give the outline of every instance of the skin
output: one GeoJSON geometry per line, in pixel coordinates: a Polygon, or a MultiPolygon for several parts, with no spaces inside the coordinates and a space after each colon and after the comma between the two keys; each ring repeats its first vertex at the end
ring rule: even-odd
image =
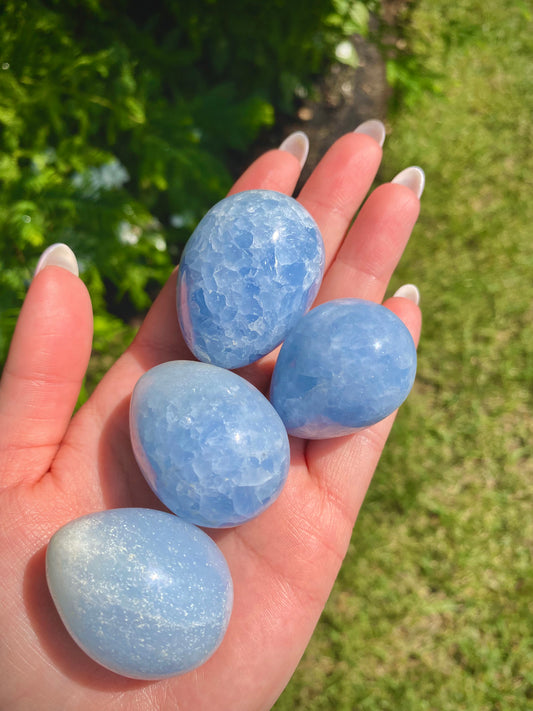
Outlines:
{"type": "MultiPolygon", "coordinates": [[[[60,267],[47,266],[34,277],[23,306],[0,385],[0,707],[11,710],[177,710],[257,711],[270,708],[288,682],[303,653],[323,609],[347,549],[354,523],[395,416],[348,437],[318,441],[291,440],[291,472],[281,496],[264,514],[240,527],[211,533],[226,557],[234,580],[235,602],[229,629],[219,649],[202,667],[181,677],[159,681],[130,680],[106,670],[86,656],[69,637],[56,612],[46,586],[44,564],[47,541],[59,527],[82,514],[107,508],[130,507],[163,508],[148,488],[134,460],[129,440],[128,405],[134,384],[147,369],[167,360],[191,358],[177,327],[174,299],[176,272],[172,273],[131,345],[108,372],[86,404],[72,416],[91,350],[92,313],[89,295],[81,280],[60,267]]],[[[381,148],[371,137],[354,133],[343,136],[330,148],[297,197],[317,221],[326,243],[327,269],[317,303],[340,297],[360,297],[381,302],[390,278],[408,240],[419,211],[419,200],[409,188],[389,182],[372,191],[351,227],[352,219],[373,183],[381,158],[381,148]]],[[[258,158],[235,184],[233,192],[257,187],[292,193],[300,173],[300,162],[287,151],[273,150],[258,158]]],[[[390,298],[384,303],[407,324],[417,343],[422,319],[417,305],[404,298],[390,298]]],[[[266,393],[276,353],[240,371],[266,393]]]]}

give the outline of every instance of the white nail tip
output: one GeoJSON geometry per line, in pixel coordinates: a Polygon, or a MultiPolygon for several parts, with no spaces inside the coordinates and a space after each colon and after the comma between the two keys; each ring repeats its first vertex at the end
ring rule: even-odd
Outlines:
{"type": "Polygon", "coordinates": [[[47,266],[55,266],[60,267],[70,272],[76,276],[80,275],[77,260],[73,251],[65,244],[59,242],[48,247],[42,254],[35,269],[34,276],[47,266]]]}
{"type": "Polygon", "coordinates": [[[402,171],[393,178],[391,182],[396,184],[400,184],[412,190],[419,199],[421,197],[425,186],[425,173],[419,166],[410,166],[402,171]]]}
{"type": "Polygon", "coordinates": [[[384,123],[376,119],[372,119],[364,122],[357,127],[354,132],[360,134],[366,135],[372,138],[382,147],[386,137],[386,129],[384,123]]]}
{"type": "Polygon", "coordinates": [[[306,134],[301,131],[296,131],[288,136],[280,145],[279,149],[292,154],[299,160],[301,167],[303,167],[307,158],[309,150],[309,140],[306,134]]]}
{"type": "Polygon", "coordinates": [[[402,286],[395,292],[393,296],[407,299],[411,301],[417,305],[419,305],[420,301],[420,293],[417,287],[413,284],[407,284],[402,286]]]}

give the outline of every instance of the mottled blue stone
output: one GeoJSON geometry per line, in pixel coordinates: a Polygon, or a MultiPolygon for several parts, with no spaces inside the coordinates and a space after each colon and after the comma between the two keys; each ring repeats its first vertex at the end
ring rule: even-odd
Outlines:
{"type": "Polygon", "coordinates": [[[318,228],[312,217],[296,200],[282,193],[264,190],[251,190],[227,197],[210,209],[189,239],[180,262],[177,297],[179,321],[186,343],[199,360],[232,369],[253,362],[279,345],[298,320],[310,307],[319,289],[324,269],[324,245],[318,228]]]}
{"type": "Polygon", "coordinates": [[[66,628],[77,643],[90,657],[114,672],[131,678],[158,679],[180,674],[197,667],[207,660],[220,644],[227,628],[233,601],[233,587],[226,561],[214,542],[201,530],[169,513],[139,508],[106,510],[84,516],[64,525],[51,539],[46,554],[46,572],[50,592],[66,628]]]}
{"type": "Polygon", "coordinates": [[[407,328],[397,316],[381,305],[359,299],[338,299],[318,306],[303,317],[283,343],[272,378],[270,398],[285,424],[289,433],[303,438],[320,439],[344,435],[378,422],[394,411],[407,397],[415,378],[417,357],[414,342],[407,328]]]}
{"type": "Polygon", "coordinates": [[[130,426],[132,446],[141,470],[152,489],[168,508],[185,520],[207,527],[228,527],[240,524],[258,515],[277,498],[284,484],[289,468],[289,442],[283,423],[269,401],[253,386],[235,373],[213,365],[191,361],[174,361],[154,367],[141,377],[134,389],[130,411],[130,426]]]}

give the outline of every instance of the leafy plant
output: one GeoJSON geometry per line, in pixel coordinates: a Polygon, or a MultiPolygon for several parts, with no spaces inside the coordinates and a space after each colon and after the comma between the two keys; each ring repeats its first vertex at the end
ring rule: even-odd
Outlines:
{"type": "Polygon", "coordinates": [[[166,278],[191,230],[208,207],[222,197],[231,183],[231,158],[247,149],[261,130],[273,124],[276,111],[291,111],[295,88],[308,83],[334,55],[337,44],[355,29],[364,30],[366,3],[329,0],[259,3],[248,0],[163,0],[147,5],[99,0],[6,0],[0,19],[3,52],[0,58],[0,363],[5,354],[16,316],[39,254],[52,242],[65,241],[75,250],[103,332],[116,316],[127,317],[148,307],[155,290],[166,278]]]}

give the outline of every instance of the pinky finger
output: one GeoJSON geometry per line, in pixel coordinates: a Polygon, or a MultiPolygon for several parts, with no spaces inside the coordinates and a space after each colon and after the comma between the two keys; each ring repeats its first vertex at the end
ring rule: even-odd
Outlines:
{"type": "MultiPolygon", "coordinates": [[[[398,411],[396,411],[378,423],[350,436],[331,439],[315,440],[307,442],[306,459],[310,466],[310,474],[315,477],[316,483],[326,494],[329,499],[335,502],[341,502],[345,518],[351,529],[356,519],[398,411]]],[[[385,306],[396,314],[407,325],[416,346],[419,342],[422,320],[422,315],[417,303],[418,290],[412,285],[407,285],[398,290],[395,295],[384,302],[385,306]]]]}
{"type": "Polygon", "coordinates": [[[418,346],[421,331],[422,317],[421,311],[419,307],[420,299],[420,294],[418,288],[413,284],[406,284],[399,288],[392,297],[386,300],[383,305],[396,314],[405,324],[409,330],[412,336],[416,346],[418,346]]]}

